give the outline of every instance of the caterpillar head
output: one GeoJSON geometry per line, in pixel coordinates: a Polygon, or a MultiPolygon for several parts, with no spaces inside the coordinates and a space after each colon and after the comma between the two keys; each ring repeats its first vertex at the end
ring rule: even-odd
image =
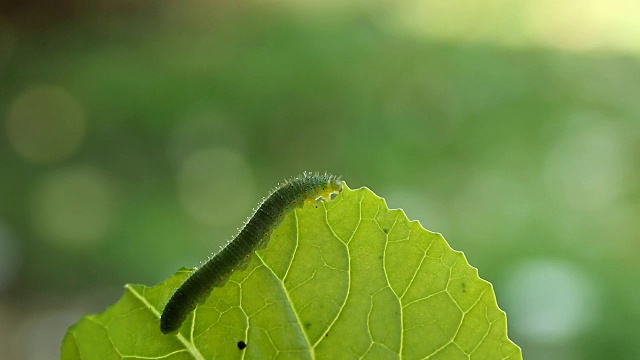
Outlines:
{"type": "Polygon", "coordinates": [[[335,196],[341,192],[343,188],[343,181],[337,178],[331,177],[327,181],[319,190],[317,195],[316,200],[321,200],[328,201],[332,200],[335,196]]]}

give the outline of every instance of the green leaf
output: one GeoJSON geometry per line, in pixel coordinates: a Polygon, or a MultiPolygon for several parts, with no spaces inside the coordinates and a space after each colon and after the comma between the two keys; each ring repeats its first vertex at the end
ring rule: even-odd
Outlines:
{"type": "Polygon", "coordinates": [[[521,349],[508,339],[505,314],[498,308],[491,284],[479,278],[476,269],[470,266],[461,252],[453,251],[440,234],[427,231],[416,221],[409,221],[402,210],[389,210],[384,200],[365,188],[352,190],[345,185],[344,191],[333,201],[305,207],[290,213],[274,233],[267,247],[257,252],[245,270],[235,272],[224,287],[214,289],[210,297],[185,322],[177,335],[163,335],[159,329],[160,313],[173,292],[192,272],[184,268],[158,286],[126,285],[124,296],[104,313],[86,316],[69,329],[62,345],[62,359],[205,359],[218,358],[271,359],[344,359],[348,358],[393,359],[522,359],[521,349]],[[240,340],[248,345],[242,350],[237,346],[240,340]]]}

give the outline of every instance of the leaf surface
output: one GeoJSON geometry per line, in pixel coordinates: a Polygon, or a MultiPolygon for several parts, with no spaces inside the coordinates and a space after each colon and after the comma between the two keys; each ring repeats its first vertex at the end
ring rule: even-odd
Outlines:
{"type": "Polygon", "coordinates": [[[462,253],[452,250],[441,235],[425,230],[417,221],[409,221],[402,210],[389,210],[384,200],[365,188],[351,190],[345,185],[344,191],[333,201],[292,211],[274,232],[267,247],[257,252],[244,270],[235,272],[224,287],[214,289],[210,297],[189,316],[177,335],[163,335],[159,329],[159,318],[162,310],[174,291],[193,270],[183,268],[158,286],[126,285],[123,297],[103,313],[86,316],[68,330],[62,345],[63,359],[250,359],[398,359],[522,359],[521,349],[507,338],[506,315],[498,308],[491,284],[479,278],[476,269],[470,266],[462,253]],[[240,350],[238,342],[246,342],[246,348],[240,350]]]}

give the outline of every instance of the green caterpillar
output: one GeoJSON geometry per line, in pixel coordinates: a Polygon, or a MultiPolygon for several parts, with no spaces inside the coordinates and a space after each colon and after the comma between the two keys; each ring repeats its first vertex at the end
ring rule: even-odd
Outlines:
{"type": "Polygon", "coordinates": [[[327,174],[321,175],[306,173],[280,184],[261,204],[236,237],[190,276],[175,292],[165,307],[160,320],[160,330],[166,334],[176,333],[188,315],[195,309],[197,304],[202,303],[207,299],[213,288],[222,286],[236,269],[245,265],[255,251],[265,246],[272,232],[281,222],[288,213],[296,207],[301,207],[306,204],[312,204],[319,200],[330,201],[333,195],[342,192],[342,182],[338,177],[327,174]]]}

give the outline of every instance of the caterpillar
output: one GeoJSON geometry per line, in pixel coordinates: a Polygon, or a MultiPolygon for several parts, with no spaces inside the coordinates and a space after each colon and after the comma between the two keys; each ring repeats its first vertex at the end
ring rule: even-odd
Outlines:
{"type": "Polygon", "coordinates": [[[187,279],[174,293],[164,308],[160,320],[160,331],[165,334],[172,334],[177,332],[186,318],[197,306],[208,298],[214,287],[221,287],[236,269],[245,267],[251,256],[255,251],[264,247],[268,241],[271,234],[289,212],[296,208],[322,200],[327,201],[332,200],[332,195],[340,193],[342,189],[342,182],[339,177],[328,174],[306,173],[281,183],[265,198],[247,221],[239,233],[201,267],[191,274],[187,279]]]}

